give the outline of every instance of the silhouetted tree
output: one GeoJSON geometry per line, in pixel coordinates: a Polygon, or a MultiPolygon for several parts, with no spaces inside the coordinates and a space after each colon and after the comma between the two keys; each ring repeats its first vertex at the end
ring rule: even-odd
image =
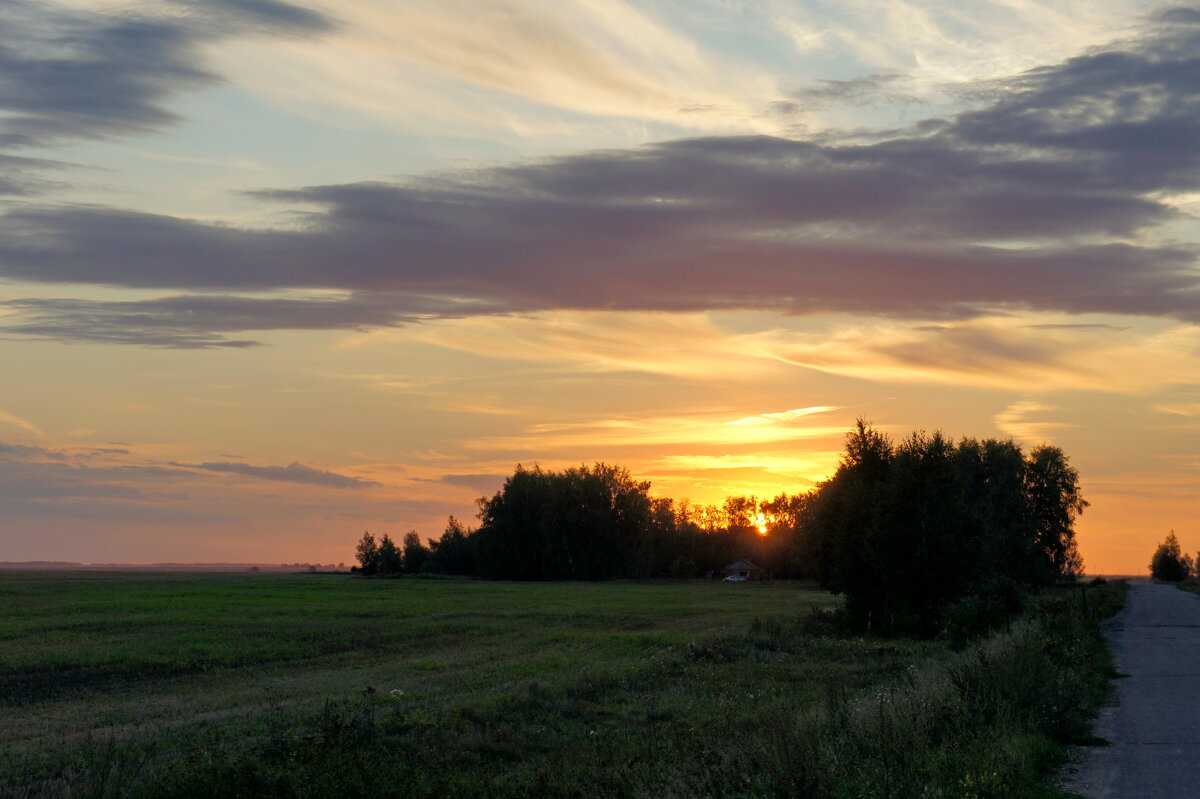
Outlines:
{"type": "Polygon", "coordinates": [[[402,552],[389,535],[385,534],[380,541],[378,551],[378,573],[384,575],[397,575],[402,573],[404,568],[402,552]]]}
{"type": "Polygon", "coordinates": [[[418,534],[413,530],[405,535],[403,542],[403,570],[407,573],[418,573],[424,570],[430,555],[430,551],[422,543],[418,534]]]}
{"type": "Polygon", "coordinates": [[[1183,554],[1178,540],[1173,529],[1163,542],[1158,546],[1153,555],[1150,565],[1150,572],[1153,579],[1175,582],[1181,581],[1190,577],[1193,569],[1193,563],[1191,557],[1183,554]]]}
{"type": "Polygon", "coordinates": [[[696,575],[697,569],[695,561],[690,557],[683,555],[679,555],[672,563],[670,568],[671,576],[677,578],[689,578],[696,575]]]}
{"type": "Polygon", "coordinates": [[[803,546],[803,537],[813,492],[793,495],[781,494],[769,501],[763,501],[758,504],[758,511],[766,519],[767,533],[759,538],[755,555],[760,561],[759,565],[769,569],[775,576],[787,578],[812,577],[816,574],[806,557],[803,546]]]}
{"type": "Polygon", "coordinates": [[[443,574],[474,575],[476,571],[476,559],[472,537],[473,532],[464,527],[454,516],[450,516],[442,536],[438,539],[430,542],[430,557],[427,565],[430,571],[443,574]]]}
{"type": "Polygon", "coordinates": [[[719,523],[720,527],[728,529],[741,528],[748,531],[755,526],[755,520],[758,510],[757,498],[750,496],[730,496],[725,499],[722,506],[722,517],[719,523]]]}
{"type": "Polygon", "coordinates": [[[624,468],[598,463],[591,467],[582,466],[557,472],[519,467],[494,497],[479,500],[481,526],[473,535],[480,573],[485,576],[530,580],[567,579],[604,579],[632,573],[640,541],[653,533],[653,514],[648,482],[635,481],[624,468]]]}
{"type": "Polygon", "coordinates": [[[804,535],[803,550],[823,585],[836,592],[857,596],[871,593],[871,564],[880,562],[874,547],[881,536],[877,533],[883,513],[882,502],[883,488],[894,456],[893,445],[886,435],[872,428],[866,419],[858,419],[855,429],[846,435],[846,449],[834,475],[818,487],[804,535]]]}
{"type": "Polygon", "coordinates": [[[1079,492],[1078,475],[1059,448],[1038,447],[1026,458],[1012,441],[966,439],[956,445],[941,434],[915,433],[896,445],[861,418],[847,437],[846,451],[836,473],[818,488],[801,510],[799,546],[826,587],[845,595],[849,617],[862,626],[882,631],[938,632],[949,621],[983,627],[997,623],[1020,606],[1022,593],[1061,579],[1074,579],[1082,570],[1073,530],[1074,521],[1087,505],[1079,492]]]}
{"type": "Polygon", "coordinates": [[[1035,528],[1035,546],[1048,570],[1047,579],[1074,579],[1082,574],[1083,566],[1075,541],[1073,528],[1075,520],[1090,504],[1082,498],[1078,484],[1079,472],[1070,466],[1062,449],[1050,446],[1041,446],[1034,449],[1027,460],[1026,489],[1035,528]]]}
{"type": "Polygon", "coordinates": [[[359,568],[361,573],[367,576],[375,575],[379,570],[379,548],[375,538],[370,532],[365,532],[356,547],[356,558],[360,564],[359,568]]]}

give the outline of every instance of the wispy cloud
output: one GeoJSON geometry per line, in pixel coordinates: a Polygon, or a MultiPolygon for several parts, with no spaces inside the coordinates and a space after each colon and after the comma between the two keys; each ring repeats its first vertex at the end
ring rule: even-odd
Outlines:
{"type": "Polygon", "coordinates": [[[192,157],[145,152],[139,154],[146,159],[161,161],[169,161],[240,170],[246,170],[258,172],[266,171],[266,167],[259,163],[250,159],[236,157],[224,159],[192,157]]]}
{"type": "Polygon", "coordinates": [[[743,336],[740,340],[747,349],[799,366],[874,381],[961,384],[1023,391],[1099,390],[1122,393],[1144,393],[1200,379],[1200,362],[1193,356],[1200,343],[1200,333],[1194,325],[1155,324],[1148,329],[1123,329],[1105,325],[1037,323],[1038,316],[1016,315],[933,325],[915,325],[899,323],[843,324],[821,333],[797,333],[781,329],[743,336]]]}
{"type": "Polygon", "coordinates": [[[319,35],[333,30],[333,23],[325,16],[279,0],[218,0],[214,2],[180,2],[175,8],[186,13],[161,13],[169,8],[155,3],[145,4],[138,13],[112,14],[90,8],[70,8],[54,3],[7,0],[0,9],[0,109],[6,113],[0,121],[0,145],[42,145],[70,139],[103,137],[159,130],[179,120],[167,106],[171,98],[181,92],[219,83],[220,78],[206,66],[201,51],[204,46],[233,35],[319,35]]]}
{"type": "Polygon", "coordinates": [[[398,303],[385,295],[358,293],[346,296],[296,296],[180,295],[147,300],[105,301],[46,298],[0,300],[0,308],[16,316],[16,321],[0,329],[11,335],[57,339],[63,341],[120,344],[176,349],[243,348],[258,345],[257,340],[228,338],[226,334],[279,329],[362,329],[368,326],[387,327],[418,320],[428,315],[451,319],[456,312],[487,313],[487,306],[469,305],[451,299],[406,297],[398,303]],[[397,305],[406,306],[408,311],[400,311],[397,305]]]}
{"type": "MultiPolygon", "coordinates": [[[[294,462],[287,466],[260,466],[236,462],[167,460],[165,453],[179,454],[173,444],[144,444],[103,447],[19,444],[0,441],[0,524],[8,558],[40,558],[52,550],[42,539],[52,530],[55,548],[68,544],[76,559],[111,560],[116,550],[129,560],[210,560],[214,548],[230,553],[246,550],[255,561],[311,557],[303,552],[328,545],[328,529],[375,529],[382,524],[409,527],[438,524],[448,511],[469,516],[470,503],[450,481],[441,490],[415,492],[397,487],[395,477],[404,468],[393,464],[357,465],[347,474],[294,462]],[[206,526],[202,534],[181,536],[162,536],[163,526],[206,526]],[[288,529],[286,541],[263,532],[264,518],[275,529],[288,529]],[[296,544],[295,555],[282,554],[296,544]]],[[[331,551],[343,548],[335,539],[331,551]]]]}
{"type": "Polygon", "coordinates": [[[436,478],[413,478],[421,482],[437,482],[452,486],[466,488],[478,493],[484,493],[496,491],[503,485],[508,474],[467,473],[465,474],[446,474],[436,478]]]}
{"type": "Polygon", "coordinates": [[[57,461],[66,461],[66,453],[46,447],[15,444],[0,442],[0,458],[28,461],[46,460],[57,461]]]}
{"type": "Polygon", "coordinates": [[[173,464],[178,466],[237,475],[259,479],[328,487],[357,489],[380,486],[377,482],[318,469],[296,462],[283,466],[257,466],[236,462],[208,462],[196,464],[173,464]]]}
{"type": "Polygon", "coordinates": [[[825,413],[838,410],[837,406],[812,406],[814,407],[801,408],[746,417],[728,422],[733,425],[772,425],[819,413],[825,413]]]}
{"type": "MultiPolygon", "coordinates": [[[[0,459],[16,461],[69,463],[75,466],[86,466],[91,469],[94,462],[115,463],[117,458],[130,454],[130,450],[124,447],[62,446],[49,446],[16,444],[0,441],[0,459]]],[[[157,467],[150,467],[157,473],[164,471],[157,467]]]]}
{"type": "Polygon", "coordinates": [[[744,470],[761,471],[777,475],[800,476],[809,480],[821,479],[832,473],[836,467],[840,455],[837,451],[815,452],[806,449],[801,455],[793,452],[775,453],[769,452],[741,455],[675,454],[663,456],[656,461],[656,467],[660,470],[677,470],[685,474],[697,471],[725,471],[744,470]]]}
{"type": "Polygon", "coordinates": [[[1019,400],[995,415],[993,421],[998,430],[1015,439],[1035,445],[1052,441],[1056,432],[1076,425],[1069,423],[1044,419],[1044,415],[1062,409],[1036,400],[1019,400]]]}
{"type": "Polygon", "coordinates": [[[771,2],[773,24],[803,53],[821,52],[851,58],[869,69],[887,73],[905,73],[924,85],[968,81],[1016,73],[1037,66],[1048,57],[1064,57],[1129,28],[1128,21],[1143,4],[1126,0],[1029,0],[948,5],[934,0],[897,0],[883,4],[862,0],[819,0],[800,4],[771,2]]]}
{"type": "Polygon", "coordinates": [[[1200,418],[1200,403],[1192,402],[1188,403],[1167,403],[1155,405],[1154,410],[1167,415],[1191,418],[1200,418]]]}
{"type": "Polygon", "coordinates": [[[553,134],[556,128],[581,127],[605,118],[643,123],[665,123],[688,129],[767,129],[770,125],[755,106],[773,90],[765,76],[709,50],[653,17],[645,7],[619,0],[571,0],[550,4],[527,0],[495,0],[483,6],[470,0],[399,4],[378,0],[344,0],[326,5],[328,15],[341,21],[341,31],[318,48],[293,46],[286,42],[224,45],[213,55],[223,72],[239,75],[242,85],[264,95],[291,100],[298,114],[317,103],[401,126],[445,130],[446,125],[520,136],[553,134]]]}
{"type": "Polygon", "coordinates": [[[467,448],[479,450],[547,451],[602,446],[606,447],[627,446],[653,447],[668,444],[686,444],[696,446],[719,445],[725,446],[754,445],[773,442],[799,441],[825,436],[841,436],[845,429],[840,426],[807,426],[784,414],[778,419],[766,419],[760,424],[742,425],[727,415],[717,412],[696,412],[674,416],[607,418],[576,422],[543,423],[529,426],[520,436],[486,437],[467,442],[467,448]]]}
{"type": "Polygon", "coordinates": [[[362,341],[416,340],[478,355],[544,364],[567,365],[576,372],[643,372],[689,379],[707,379],[718,370],[725,380],[736,382],[763,379],[770,364],[743,351],[739,343],[704,313],[620,312],[600,311],[553,311],[471,319],[451,324],[434,322],[403,331],[381,331],[364,335],[362,341]],[[497,341],[505,342],[504,348],[497,348],[497,341]]]}
{"type": "Polygon", "coordinates": [[[8,424],[26,432],[30,433],[39,438],[45,438],[46,434],[38,427],[32,423],[26,420],[8,412],[0,410],[0,423],[8,424]]]}

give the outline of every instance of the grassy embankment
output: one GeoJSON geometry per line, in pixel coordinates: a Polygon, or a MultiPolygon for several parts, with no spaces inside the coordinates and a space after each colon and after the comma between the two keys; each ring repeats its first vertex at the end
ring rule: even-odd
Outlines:
{"type": "Polygon", "coordinates": [[[1183,590],[1200,594],[1200,579],[1193,577],[1186,580],[1170,583],[1183,590]]]}
{"type": "MultiPolygon", "coordinates": [[[[832,604],[830,595],[786,584],[738,585],[699,583],[522,584],[431,580],[369,581],[337,576],[128,575],[0,574],[0,796],[732,796],[897,797],[1050,796],[1041,779],[1062,759],[1063,744],[1087,735],[1084,711],[1104,696],[1103,648],[1075,593],[1043,597],[1031,619],[958,654],[929,642],[838,637],[807,618],[811,609],[832,604]]],[[[1089,590],[1089,616],[1118,601],[1119,583],[1089,590]]]]}

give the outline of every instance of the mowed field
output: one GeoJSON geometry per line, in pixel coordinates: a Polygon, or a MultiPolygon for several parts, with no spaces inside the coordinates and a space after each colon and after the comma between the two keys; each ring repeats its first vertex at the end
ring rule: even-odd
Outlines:
{"type": "Polygon", "coordinates": [[[526,584],[444,579],[365,580],[339,574],[8,573],[0,581],[0,796],[453,796],[647,796],[752,793],[754,777],[739,770],[763,720],[870,686],[941,650],[937,644],[823,636],[808,618],[813,609],[837,604],[832,595],[787,583],[739,584],[697,581],[526,584]]]}

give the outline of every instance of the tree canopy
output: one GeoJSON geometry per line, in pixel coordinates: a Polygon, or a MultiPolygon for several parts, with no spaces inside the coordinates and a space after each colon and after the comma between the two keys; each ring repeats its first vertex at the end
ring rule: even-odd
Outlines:
{"type": "Polygon", "coordinates": [[[1060,449],[1042,445],[1026,456],[1013,441],[965,439],[956,444],[941,434],[913,433],[897,445],[862,419],[848,435],[845,453],[836,473],[814,492],[802,539],[823,585],[846,596],[849,615],[859,624],[888,631],[934,632],[968,604],[985,616],[1003,615],[1018,601],[1020,591],[1078,577],[1083,568],[1074,537],[1074,521],[1087,505],[1079,490],[1077,473],[1060,449]],[[979,606],[983,596],[995,607],[979,606]]]}
{"type": "Polygon", "coordinates": [[[492,498],[479,500],[480,527],[475,534],[480,574],[484,576],[532,580],[579,579],[584,580],[607,579],[634,573],[638,550],[649,543],[656,531],[649,482],[635,481],[624,468],[598,463],[591,467],[582,466],[557,472],[519,467],[492,498]]]}

